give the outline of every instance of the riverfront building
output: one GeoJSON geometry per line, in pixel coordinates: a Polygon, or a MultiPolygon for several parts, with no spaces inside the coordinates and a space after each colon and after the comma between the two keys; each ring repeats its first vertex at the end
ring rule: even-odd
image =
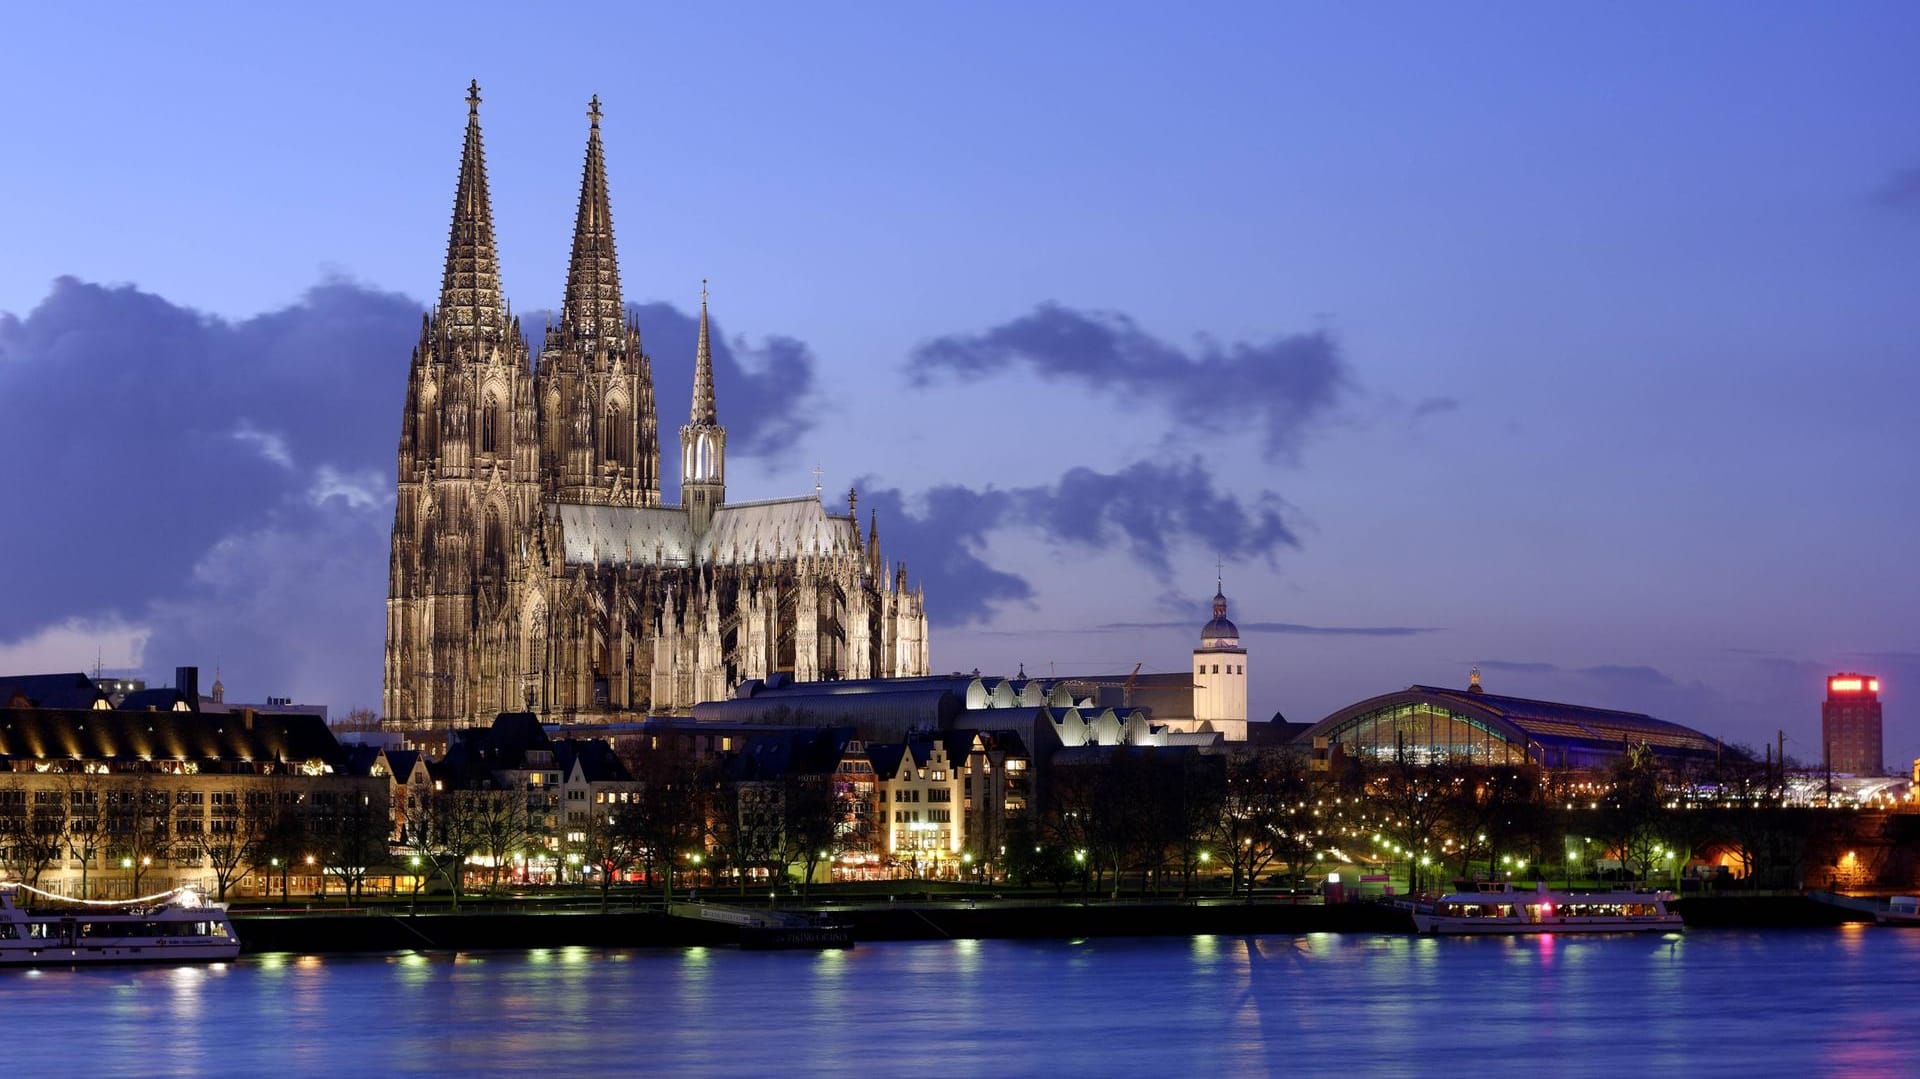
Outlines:
{"type": "MultiPolygon", "coordinates": [[[[207,714],[182,710],[132,711],[91,707],[82,709],[0,708],[0,863],[8,877],[68,896],[120,898],[153,894],[191,883],[218,893],[222,876],[231,885],[262,862],[312,878],[384,862],[390,826],[388,779],[355,773],[352,760],[321,719],[311,715],[207,714]]],[[[248,881],[255,888],[271,883],[264,871],[248,881]]]]}
{"type": "Polygon", "coordinates": [[[1876,677],[1854,672],[1844,672],[1830,677],[1827,682],[1827,696],[1822,708],[1822,737],[1828,771],[1847,775],[1878,776],[1884,772],[1882,706],[1879,700],[1880,680],[1876,677]]]}

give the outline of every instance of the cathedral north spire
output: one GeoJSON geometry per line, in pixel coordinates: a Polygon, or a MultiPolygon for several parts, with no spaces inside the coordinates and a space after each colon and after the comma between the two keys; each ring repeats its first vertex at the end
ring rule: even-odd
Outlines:
{"type": "Polygon", "coordinates": [[[562,316],[572,336],[592,339],[611,348],[627,332],[614,239],[604,153],[600,134],[601,106],[596,94],[589,105],[590,127],[562,316]]]}
{"type": "Polygon", "coordinates": [[[442,322],[452,328],[486,330],[491,335],[501,332],[505,323],[479,116],[480,93],[477,80],[470,82],[467,97],[469,112],[439,304],[442,322]]]}

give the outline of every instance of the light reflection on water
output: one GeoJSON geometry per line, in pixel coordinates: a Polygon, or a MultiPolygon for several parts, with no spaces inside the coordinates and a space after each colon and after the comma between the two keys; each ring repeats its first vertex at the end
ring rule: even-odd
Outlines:
{"type": "Polygon", "coordinates": [[[1911,1074],[1920,1069],[1920,1027],[1908,1019],[1920,982],[1920,933],[1857,928],[1831,932],[1459,939],[1340,935],[870,944],[849,952],[742,953],[728,949],[442,953],[346,958],[266,956],[215,966],[0,972],[12,1068],[104,1075],[417,1074],[602,1074],[619,1071],[775,1075],[871,1070],[1003,1075],[1114,1072],[1262,1074],[1281,1069],[1450,1074],[1517,1067],[1563,1075],[1623,1075],[1673,1067],[1689,1074],[1911,1074]]]}

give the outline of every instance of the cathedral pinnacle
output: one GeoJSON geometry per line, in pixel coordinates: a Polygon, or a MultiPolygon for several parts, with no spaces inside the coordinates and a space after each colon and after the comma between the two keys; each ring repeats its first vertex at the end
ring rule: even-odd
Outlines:
{"type": "Polygon", "coordinates": [[[469,112],[452,220],[439,308],[444,323],[453,328],[497,330],[504,322],[498,269],[478,109],[481,100],[476,79],[468,87],[469,112]]]}
{"type": "Polygon", "coordinates": [[[620,287],[604,155],[600,134],[601,106],[596,94],[591,100],[588,115],[591,121],[562,317],[565,328],[572,335],[611,344],[624,336],[626,321],[620,287]]]}
{"type": "Polygon", "coordinates": [[[717,426],[717,412],[713,381],[708,312],[708,298],[707,281],[703,279],[693,395],[689,423],[696,426],[717,426]]]}

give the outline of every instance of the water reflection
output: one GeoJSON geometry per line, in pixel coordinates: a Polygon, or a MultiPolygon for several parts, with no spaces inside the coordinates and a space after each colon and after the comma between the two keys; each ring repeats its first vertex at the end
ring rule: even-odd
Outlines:
{"type": "Polygon", "coordinates": [[[830,1074],[873,1059],[877,1037],[937,1071],[990,1074],[1388,1072],[1550,1065],[1553,1075],[1620,1075],[1655,1070],[1898,1074],[1920,1057],[1920,1029],[1905,1018],[1920,978],[1920,935],[1870,928],[1830,933],[1717,933],[1478,940],[1334,935],[869,944],[850,952],[746,953],[725,949],[400,954],[368,958],[262,957],[219,967],[0,972],[13,1027],[39,1036],[10,1042],[8,1062],[18,1070],[101,1075],[389,1072],[594,1074],[634,1067],[671,1074],[830,1074]]]}

